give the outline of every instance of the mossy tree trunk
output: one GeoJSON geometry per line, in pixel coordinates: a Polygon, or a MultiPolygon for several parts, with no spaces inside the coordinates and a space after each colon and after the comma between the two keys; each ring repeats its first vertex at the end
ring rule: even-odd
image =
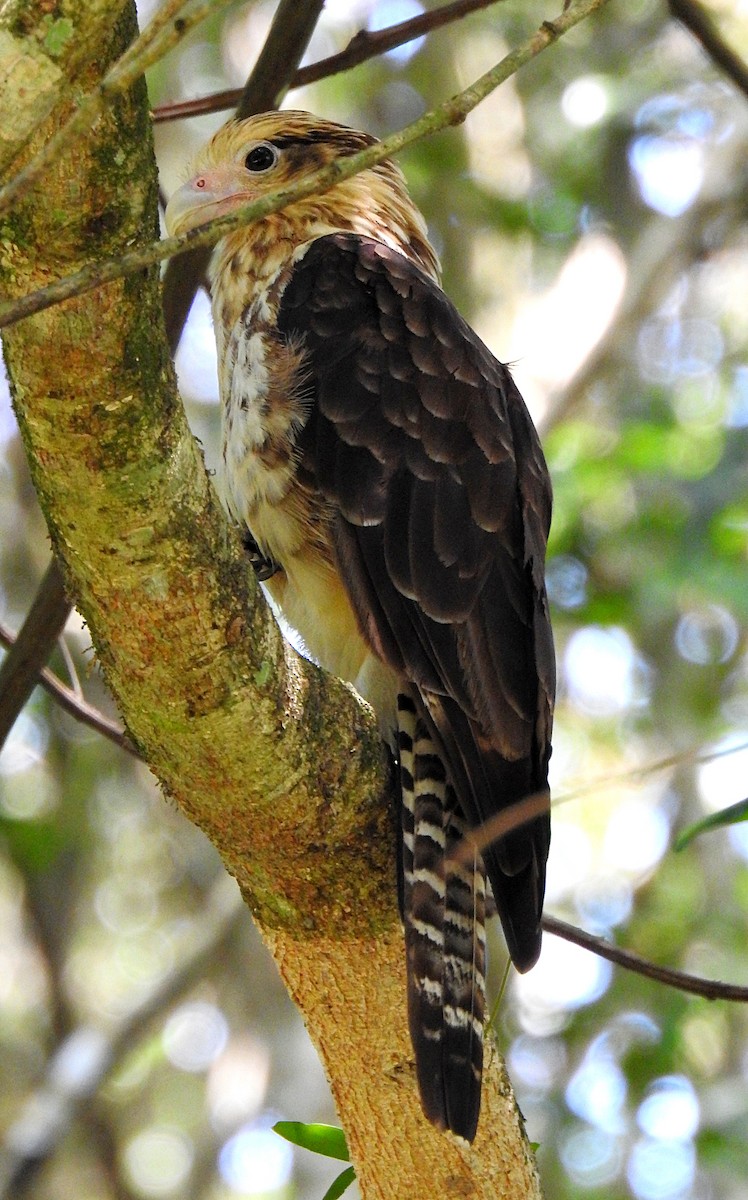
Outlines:
{"type": "MultiPolygon", "coordinates": [[[[384,761],[369,715],[345,688],[303,663],[282,643],[215,497],[181,407],[163,332],[159,280],[155,270],[128,277],[8,329],[3,346],[32,475],[71,597],[88,623],[99,661],[134,740],[167,793],[212,839],[239,885],[323,1056],[366,1198],[538,1197],[538,1180],[508,1083],[498,1062],[489,1063],[480,1135],[471,1150],[435,1132],[420,1115],[406,1028],[402,938],[395,905],[393,837],[384,761]]],[[[110,109],[91,134],[62,157],[16,210],[0,218],[0,278],[5,295],[21,295],[92,260],[157,236],[156,183],[145,88],[140,85],[110,109]]],[[[2,112],[18,114],[0,133],[0,155],[7,171],[18,167],[64,121],[75,101],[132,38],[136,22],[131,0],[78,0],[73,17],[51,22],[42,5],[6,4],[0,16],[2,112]]]]}

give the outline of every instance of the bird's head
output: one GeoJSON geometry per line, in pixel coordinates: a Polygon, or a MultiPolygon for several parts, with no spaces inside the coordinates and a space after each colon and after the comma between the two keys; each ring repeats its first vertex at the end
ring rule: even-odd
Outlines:
{"type": "MultiPolygon", "coordinates": [[[[171,236],[183,233],[261,197],[289,187],[340,157],[349,156],[377,142],[372,136],[300,111],[273,111],[239,121],[232,120],[222,127],[192,163],[191,178],[174,193],[166,209],[166,227],[171,236]]],[[[324,194],[305,197],[222,240],[228,243],[252,242],[256,253],[268,252],[273,260],[282,243],[286,254],[310,239],[335,231],[350,231],[383,240],[416,261],[427,272],[436,277],[439,263],[428,241],[424,220],[409,196],[402,173],[392,161],[387,160],[335,185],[324,194]]]]}

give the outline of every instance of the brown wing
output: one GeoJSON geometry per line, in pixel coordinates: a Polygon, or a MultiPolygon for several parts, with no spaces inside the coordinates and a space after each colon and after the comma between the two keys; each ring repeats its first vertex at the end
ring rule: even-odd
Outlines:
{"type": "MultiPolygon", "coordinates": [[[[316,240],[294,270],[281,301],[277,324],[284,336],[303,337],[309,358],[313,404],[300,440],[300,470],[339,510],[334,532],[339,567],[363,631],[375,651],[417,687],[426,720],[436,736],[468,823],[475,828],[514,801],[546,788],[554,685],[554,658],[543,578],[551,495],[546,467],[532,422],[506,367],[494,358],[434,282],[400,254],[379,243],[353,235],[335,234],[316,240]]],[[[550,824],[543,816],[485,852],[484,857],[513,959],[524,970],[536,959],[550,824]]]]}

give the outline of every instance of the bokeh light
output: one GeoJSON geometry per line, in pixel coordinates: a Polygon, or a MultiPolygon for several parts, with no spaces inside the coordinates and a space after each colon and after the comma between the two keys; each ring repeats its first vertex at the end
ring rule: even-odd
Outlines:
{"type": "Polygon", "coordinates": [[[598,1188],[612,1182],[619,1175],[624,1159],[623,1149],[616,1137],[596,1129],[576,1127],[563,1136],[560,1148],[560,1157],[572,1182],[583,1188],[598,1188]]]}
{"type": "Polygon", "coordinates": [[[563,666],[570,698],[575,705],[585,712],[600,717],[611,716],[642,700],[644,679],[639,660],[629,634],[623,629],[589,627],[576,630],[567,643],[563,659],[563,666]]]}
{"type": "Polygon", "coordinates": [[[190,1172],[194,1152],[190,1140],[179,1130],[153,1125],[143,1130],[130,1139],[124,1151],[124,1164],[129,1183],[135,1194],[147,1200],[151,1197],[167,1197],[182,1188],[190,1172]]]}
{"type": "Polygon", "coordinates": [[[165,1053],[171,1062],[179,1069],[190,1072],[201,1072],[206,1070],[223,1051],[228,1041],[228,1025],[224,1014],[215,1005],[202,1001],[193,1001],[180,1006],[166,1021],[162,1035],[165,1053]]]}
{"type": "Polygon", "coordinates": [[[637,139],[633,144],[630,153],[630,162],[643,199],[651,208],[669,217],[677,217],[688,209],[698,194],[704,179],[705,165],[703,151],[700,145],[694,141],[661,137],[646,136],[637,139]]]}
{"type": "Polygon", "coordinates": [[[691,1142],[685,1141],[642,1138],[634,1146],[627,1165],[627,1177],[633,1193],[637,1200],[686,1200],[695,1176],[696,1159],[695,1148],[691,1142]]]}
{"type": "Polygon", "coordinates": [[[293,1162],[293,1151],[289,1143],[273,1132],[271,1119],[242,1126],[222,1147],[219,1156],[219,1168],[223,1178],[232,1191],[243,1196],[270,1197],[281,1192],[290,1178],[293,1162]]]}
{"type": "Polygon", "coordinates": [[[592,1003],[602,995],[610,984],[612,971],[610,963],[587,951],[556,937],[546,937],[539,961],[533,971],[514,980],[514,990],[521,1027],[527,1032],[548,1037],[563,1027],[567,1012],[592,1003]]]}
{"type": "Polygon", "coordinates": [[[642,1131],[651,1138],[666,1140],[693,1139],[699,1127],[699,1102],[691,1082],[683,1076],[669,1076],[655,1080],[649,1087],[646,1095],[637,1112],[637,1121],[642,1131]]]}
{"type": "Polygon", "coordinates": [[[608,111],[609,105],[608,92],[604,80],[591,76],[584,76],[575,80],[564,89],[561,101],[563,113],[572,124],[582,128],[586,128],[595,125],[603,119],[608,111]]]}

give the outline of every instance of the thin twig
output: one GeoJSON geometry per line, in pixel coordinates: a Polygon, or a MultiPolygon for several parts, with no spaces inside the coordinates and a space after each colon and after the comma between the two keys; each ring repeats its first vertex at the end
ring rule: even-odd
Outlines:
{"type": "MultiPolygon", "coordinates": [[[[558,936],[626,969],[655,981],[710,1000],[721,999],[737,1002],[748,1002],[748,987],[723,983],[658,965],[632,952],[613,945],[604,939],[586,932],[557,918],[546,914],[542,919],[542,927],[548,933],[558,936]]],[[[463,838],[444,864],[445,869],[449,862],[470,863],[477,852],[496,842],[518,827],[548,812],[548,792],[539,792],[508,808],[463,838]]]]}
{"type": "Polygon", "coordinates": [[[711,1000],[719,999],[744,1003],[748,1002],[748,987],[711,980],[673,969],[662,967],[633,953],[615,946],[601,938],[586,932],[555,917],[545,915],[542,919],[542,926],[547,933],[560,937],[604,958],[626,969],[665,985],[711,1000]]]}
{"type": "Polygon", "coordinates": [[[577,0],[553,21],[545,21],[534,34],[466,89],[396,133],[354,155],[338,159],[295,185],[252,202],[197,229],[89,266],[48,286],[16,300],[0,304],[0,328],[108,282],[118,279],[199,246],[212,245],[227,233],[279,210],[304,197],[325,192],[338,183],[398,152],[422,138],[453,125],[461,124],[469,113],[496,88],[572,28],[605,6],[610,0],[577,0]]]}
{"type": "MultiPolygon", "coordinates": [[[[380,30],[359,30],[343,50],[295,71],[288,84],[288,90],[300,88],[349,69],[427,34],[431,31],[464,18],[472,13],[501,2],[501,0],[454,0],[454,2],[380,30]]],[[[224,110],[241,104],[243,89],[227,89],[207,96],[185,101],[158,105],[153,112],[154,123],[171,121],[224,110]]]]}
{"type": "Polygon", "coordinates": [[[672,16],[687,28],[700,43],[711,59],[742,93],[748,97],[748,65],[725,40],[713,19],[696,0],[669,0],[669,8],[672,16]]]}
{"type": "Polygon", "coordinates": [[[159,60],[183,38],[186,33],[216,9],[217,5],[229,0],[195,0],[188,12],[180,16],[180,12],[191,0],[168,0],[147,27],[115,63],[100,81],[81,101],[71,117],[14,178],[0,190],[0,212],[4,211],[23,194],[32,188],[54,159],[92,125],[112,98],[124,93],[141,77],[145,70],[159,60]]]}
{"type": "Polygon", "coordinates": [[[546,789],[532,794],[510,805],[468,833],[448,855],[446,863],[470,864],[476,854],[506,838],[508,834],[540,817],[550,815],[550,794],[546,789]]]}
{"type": "MultiPolygon", "coordinates": [[[[46,667],[36,672],[34,683],[38,682],[59,704],[63,709],[80,722],[95,730],[134,757],[140,757],[139,752],[122,728],[94,706],[90,705],[72,689],[63,683],[55,673],[46,667]]],[[[4,625],[0,624],[0,644],[12,647],[16,640],[14,636],[4,625]]]]}
{"type": "Polygon", "coordinates": [[[623,770],[596,777],[566,792],[559,793],[554,792],[553,807],[572,801],[584,795],[592,793],[612,784],[624,784],[643,780],[652,775],[681,766],[704,764],[748,749],[748,742],[742,742],[706,752],[689,749],[645,763],[640,766],[630,766],[623,770]]]}
{"type": "Polygon", "coordinates": [[[63,659],[68,676],[69,684],[75,695],[79,698],[83,698],[83,691],[73,657],[65,638],[61,638],[58,642],[58,647],[60,654],[63,659]]]}

